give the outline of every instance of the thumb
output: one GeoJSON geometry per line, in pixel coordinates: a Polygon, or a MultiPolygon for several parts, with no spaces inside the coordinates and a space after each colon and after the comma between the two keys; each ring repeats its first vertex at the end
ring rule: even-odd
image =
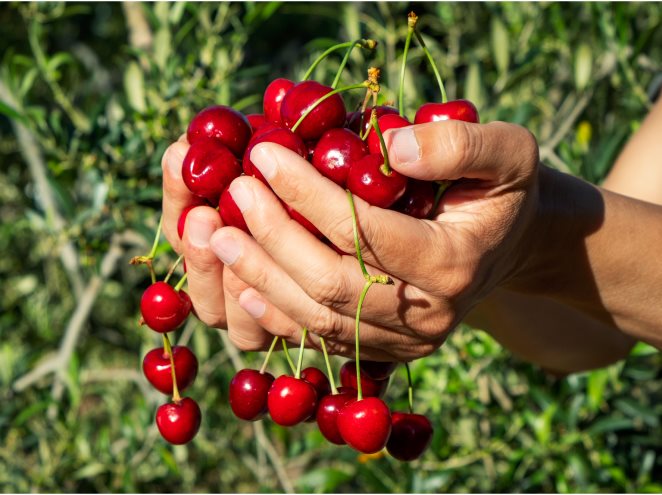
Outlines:
{"type": "Polygon", "coordinates": [[[410,126],[386,131],[384,136],[390,162],[395,170],[409,177],[425,180],[453,180],[463,178],[487,180],[499,183],[509,182],[516,177],[528,177],[538,164],[538,147],[535,139],[529,131],[520,126],[503,122],[494,122],[487,124],[478,124],[449,120],[410,126]]]}

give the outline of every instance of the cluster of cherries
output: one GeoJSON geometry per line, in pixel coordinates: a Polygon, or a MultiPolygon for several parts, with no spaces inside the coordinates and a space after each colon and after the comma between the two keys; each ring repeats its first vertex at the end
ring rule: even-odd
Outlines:
{"type": "MultiPolygon", "coordinates": [[[[179,218],[178,231],[181,238],[189,211],[202,203],[217,207],[223,224],[251,233],[229,190],[232,181],[243,174],[255,177],[270,186],[250,158],[253,147],[259,143],[268,142],[280,144],[305,158],[324,176],[347,190],[352,208],[354,194],[374,206],[393,209],[416,218],[430,218],[447,184],[410,179],[390,168],[383,135],[385,130],[443,120],[460,120],[476,123],[480,120],[475,106],[467,100],[448,101],[436,67],[415,27],[416,17],[410,14],[403,67],[411,38],[415,36],[432,64],[442,92],[442,103],[426,103],[418,109],[412,122],[404,116],[402,101],[404,69],[401,74],[399,108],[377,104],[379,70],[370,68],[366,82],[335,88],[350,51],[356,46],[372,49],[377,44],[370,39],[337,45],[349,49],[332,87],[307,78],[318,59],[302,82],[281,78],[274,79],[266,88],[263,99],[263,113],[244,115],[231,107],[219,105],[206,108],[192,118],[187,130],[189,149],[183,161],[182,180],[199,201],[184,210],[179,218]],[[357,110],[348,112],[341,93],[355,89],[365,89],[365,98],[357,110]]],[[[327,364],[328,376],[316,367],[301,369],[306,328],[303,332],[297,367],[290,361],[292,374],[276,378],[264,369],[279,338],[274,340],[261,369],[242,369],[230,382],[229,401],[235,416],[254,422],[268,414],[275,423],[286,426],[315,421],[324,437],[333,444],[346,444],[363,453],[377,453],[385,447],[393,457],[406,461],[418,458],[429,444],[433,431],[430,421],[424,416],[413,413],[409,372],[410,412],[392,412],[382,399],[396,364],[359,360],[358,317],[356,361],[345,362],[340,371],[341,387],[336,388],[323,341],[322,346],[327,364]]],[[[185,275],[175,288],[164,282],[155,282],[144,293],[141,304],[143,319],[150,328],[164,334],[164,347],[150,351],[145,358],[143,368],[148,379],[158,390],[173,395],[173,402],[161,406],[157,412],[156,422],[163,437],[171,443],[185,443],[194,437],[200,425],[200,409],[192,399],[179,397],[179,392],[192,383],[197,372],[197,359],[187,347],[170,347],[166,333],[172,331],[185,320],[191,309],[190,299],[181,288],[185,275]]],[[[288,214],[314,235],[336,249],[310,221],[283,202],[288,214]]],[[[388,283],[386,276],[369,277],[357,251],[367,283],[364,292],[374,283],[388,283]]]]}

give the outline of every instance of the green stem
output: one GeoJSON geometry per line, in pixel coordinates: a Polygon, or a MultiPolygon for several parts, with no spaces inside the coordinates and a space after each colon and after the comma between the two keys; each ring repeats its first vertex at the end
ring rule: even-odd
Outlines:
{"type": "Polygon", "coordinates": [[[301,370],[303,359],[304,352],[305,348],[305,342],[308,330],[305,326],[303,329],[300,346],[297,365],[295,376],[295,378],[299,379],[301,374],[301,370]]]}
{"type": "Polygon", "coordinates": [[[313,62],[304,75],[302,81],[307,80],[318,65],[323,60],[329,55],[335,51],[341,49],[349,47],[353,47],[354,42],[346,42],[332,46],[324,52],[313,62]]]}
{"type": "Polygon", "coordinates": [[[446,103],[448,101],[444,85],[438,69],[431,54],[427,48],[423,39],[418,30],[414,29],[414,33],[416,38],[424,52],[436,77],[438,85],[440,89],[442,99],[442,103],[446,103]]]}
{"type": "Polygon", "coordinates": [[[170,341],[168,335],[164,332],[163,339],[164,349],[169,356],[171,365],[171,373],[173,385],[173,401],[178,404],[181,400],[181,397],[178,388],[176,377],[174,358],[170,341]]]}
{"type": "Polygon", "coordinates": [[[182,253],[177,259],[170,269],[165,278],[163,281],[167,283],[173,274],[175,270],[182,260],[183,260],[184,256],[182,253]]]}
{"type": "Polygon", "coordinates": [[[362,392],[361,380],[360,359],[360,316],[363,303],[368,291],[374,282],[375,281],[369,279],[366,282],[360,295],[357,308],[355,323],[355,359],[356,365],[357,387],[357,400],[362,400],[363,397],[362,392]]]}
{"type": "Polygon", "coordinates": [[[408,383],[408,394],[409,410],[410,414],[413,414],[413,387],[410,370],[409,365],[409,363],[405,362],[405,366],[407,375],[408,383]]]}
{"type": "Polygon", "coordinates": [[[369,275],[365,266],[362,256],[359,242],[358,225],[353,195],[350,190],[346,190],[347,195],[350,205],[352,220],[353,232],[355,248],[356,254],[363,274],[366,279],[368,279],[369,275]]]}
{"type": "Polygon", "coordinates": [[[175,290],[178,291],[183,287],[186,282],[187,278],[187,273],[185,273],[178,282],[176,286],[175,285],[175,290]]]}
{"type": "Polygon", "coordinates": [[[347,49],[342,61],[338,69],[335,77],[331,86],[332,88],[336,88],[340,80],[340,78],[352,52],[355,47],[362,47],[361,39],[354,41],[347,49]]]}
{"type": "Polygon", "coordinates": [[[332,91],[326,94],[319,99],[304,112],[304,113],[297,121],[291,129],[292,132],[295,132],[298,127],[305,118],[318,106],[327,99],[337,94],[342,92],[360,88],[364,88],[368,87],[368,83],[366,80],[365,82],[344,87],[332,90],[332,91]]]}
{"type": "Polygon", "coordinates": [[[391,176],[391,170],[386,146],[384,138],[380,128],[378,124],[378,120],[376,116],[376,112],[373,108],[371,115],[371,123],[377,135],[379,140],[384,162],[380,169],[383,174],[387,176],[391,176]]]}
{"type": "Polygon", "coordinates": [[[435,215],[440,201],[444,193],[448,188],[451,184],[451,181],[438,181],[439,186],[436,193],[434,200],[433,207],[429,216],[429,219],[433,218],[435,215]]]}
{"type": "Polygon", "coordinates": [[[399,92],[398,101],[398,105],[399,115],[404,118],[404,84],[405,78],[406,66],[408,55],[409,48],[414,31],[413,27],[409,26],[408,29],[403,52],[403,58],[401,67],[400,78],[399,92]]]}
{"type": "Polygon", "coordinates": [[[328,376],[330,383],[333,396],[338,393],[336,386],[334,377],[331,366],[330,361],[326,347],[324,338],[320,336],[320,342],[323,353],[324,358],[326,365],[328,376]]]}
{"type": "Polygon", "coordinates": [[[259,374],[264,374],[265,370],[270,358],[273,351],[280,337],[276,336],[275,336],[273,340],[263,363],[259,371],[261,373],[259,374]]]}
{"type": "Polygon", "coordinates": [[[283,337],[282,341],[282,345],[286,359],[290,367],[292,373],[294,374],[296,371],[296,369],[294,364],[289,353],[289,350],[285,339],[283,337]]]}
{"type": "Polygon", "coordinates": [[[163,221],[163,215],[161,215],[158,225],[157,229],[151,250],[148,256],[149,259],[153,259],[156,253],[161,234],[163,221]]]}

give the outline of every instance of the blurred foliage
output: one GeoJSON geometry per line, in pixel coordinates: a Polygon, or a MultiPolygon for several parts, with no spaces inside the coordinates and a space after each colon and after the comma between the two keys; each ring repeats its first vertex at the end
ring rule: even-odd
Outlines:
{"type": "MultiPolygon", "coordinates": [[[[160,440],[152,416],[162,397],[148,387],[139,370],[141,358],[158,340],[137,326],[139,297],[148,280],[146,270],[126,265],[129,257],[148,251],[160,211],[160,159],[165,148],[182,133],[193,114],[211,103],[231,104],[242,111],[259,111],[263,89],[274,77],[300,78],[313,58],[335,42],[370,36],[381,43],[374,55],[354,53],[342,81],[362,81],[368,63],[383,67],[384,99],[394,100],[408,9],[416,9],[425,40],[438,61],[450,98],[467,97],[477,103],[483,121],[501,119],[526,125],[539,139],[543,159],[550,165],[599,183],[621,148],[647,112],[646,86],[662,71],[662,11],[658,3],[429,3],[419,4],[381,3],[101,4],[74,3],[4,4],[0,7],[0,80],[5,90],[0,102],[0,251],[0,485],[3,491],[217,492],[282,491],[289,481],[296,490],[315,492],[551,492],[662,492],[662,388],[659,353],[639,344],[625,363],[559,380],[515,359],[483,332],[461,327],[441,350],[413,366],[419,412],[431,415],[436,430],[432,447],[421,460],[405,465],[386,457],[367,457],[327,444],[312,424],[286,431],[265,420],[263,427],[284,469],[277,477],[255,426],[234,420],[227,405],[227,385],[234,372],[230,353],[216,332],[193,321],[179,336],[194,348],[203,366],[190,394],[199,400],[204,412],[202,431],[189,447],[170,447],[160,440]],[[17,380],[55,354],[69,321],[101,267],[115,233],[134,234],[123,241],[119,265],[99,291],[73,355],[56,377],[50,373],[18,392],[17,380]],[[46,174],[40,184],[33,165],[42,161],[46,174]],[[32,138],[17,140],[19,122],[32,138]]],[[[420,48],[413,48],[406,78],[407,111],[439,95],[420,48]]],[[[387,396],[393,408],[405,408],[405,379],[398,371],[387,396]]],[[[316,69],[316,79],[331,82],[339,59],[333,57],[316,69]]],[[[173,257],[163,245],[157,271],[164,274],[173,257]]],[[[248,363],[258,364],[261,355],[242,355],[248,363]]]]}

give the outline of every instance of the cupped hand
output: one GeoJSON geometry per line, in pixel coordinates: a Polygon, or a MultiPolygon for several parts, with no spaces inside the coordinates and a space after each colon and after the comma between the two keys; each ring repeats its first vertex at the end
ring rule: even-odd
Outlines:
{"type": "MultiPolygon", "coordinates": [[[[390,131],[385,134],[392,168],[416,179],[455,181],[444,195],[433,220],[419,220],[394,211],[373,207],[355,196],[362,254],[370,274],[390,274],[395,286],[373,285],[363,304],[361,331],[361,357],[384,360],[411,360],[434,352],[474,305],[496,287],[510,282],[526,256],[526,244],[534,232],[538,185],[538,147],[532,135],[522,127],[504,123],[476,124],[454,121],[443,121],[390,131]]],[[[302,157],[276,144],[262,143],[254,147],[250,157],[274,190],[253,177],[239,177],[229,188],[253,236],[231,227],[220,228],[210,239],[211,250],[247,288],[238,295],[238,304],[261,328],[296,341],[303,326],[315,336],[324,336],[332,352],[350,356],[354,354],[355,316],[358,299],[365,282],[356,256],[340,255],[289,217],[276,195],[313,223],[340,251],[354,253],[352,218],[346,191],[324,177],[302,157]]],[[[264,348],[265,342],[245,320],[234,324],[229,320],[236,307],[228,308],[229,326],[239,347],[247,350],[264,348]]]]}

